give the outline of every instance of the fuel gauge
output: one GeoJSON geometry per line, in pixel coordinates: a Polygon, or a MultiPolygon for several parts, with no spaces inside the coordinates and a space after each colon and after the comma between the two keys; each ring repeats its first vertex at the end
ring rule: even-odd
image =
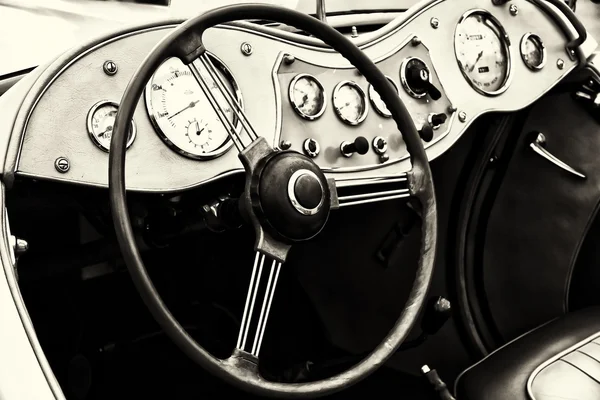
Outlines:
{"type": "Polygon", "coordinates": [[[339,118],[346,123],[352,125],[357,125],[364,121],[368,112],[368,105],[365,94],[361,87],[356,82],[350,81],[342,81],[335,86],[333,94],[333,106],[339,118]]]}
{"type": "Polygon", "coordinates": [[[537,34],[527,33],[521,38],[520,48],[521,56],[527,67],[534,71],[542,69],[546,61],[546,49],[542,40],[537,34]]]}
{"type": "MultiPolygon", "coordinates": [[[[92,106],[87,116],[87,127],[88,133],[93,143],[102,150],[108,152],[110,148],[110,144],[118,109],[118,104],[114,102],[103,100],[92,106]]],[[[128,133],[127,148],[131,146],[136,136],[136,127],[132,118],[130,129],[128,133]]]]}

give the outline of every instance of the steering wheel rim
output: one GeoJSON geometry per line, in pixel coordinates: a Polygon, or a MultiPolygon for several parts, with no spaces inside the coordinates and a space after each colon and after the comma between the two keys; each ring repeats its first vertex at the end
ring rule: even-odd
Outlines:
{"type": "Polygon", "coordinates": [[[378,369],[398,348],[408,335],[424,305],[433,274],[437,234],[437,215],[436,202],[431,172],[424,148],[410,114],[384,75],[364,53],[339,32],[315,18],[290,9],[261,4],[224,6],[188,20],[157,44],[133,75],[124,93],[116,118],[109,157],[109,190],[114,226],[124,260],[140,295],[153,316],[167,334],[186,355],[205,369],[235,386],[260,395],[293,398],[323,396],[351,386],[378,369]],[[258,374],[257,364],[243,353],[236,349],[230,358],[223,360],[216,358],[199,345],[181,326],[167,308],[148,275],[137,246],[129,217],[126,195],[125,175],[126,131],[147,82],[161,62],[170,57],[178,57],[187,65],[206,51],[202,41],[202,36],[205,30],[216,25],[240,19],[260,19],[273,20],[303,29],[323,41],[351,62],[374,87],[390,111],[405,142],[411,159],[412,169],[407,175],[410,192],[420,202],[422,218],[422,233],[420,257],[414,283],[405,306],[394,326],[380,344],[363,360],[346,371],[324,380],[302,383],[283,383],[267,381],[258,374]]]}

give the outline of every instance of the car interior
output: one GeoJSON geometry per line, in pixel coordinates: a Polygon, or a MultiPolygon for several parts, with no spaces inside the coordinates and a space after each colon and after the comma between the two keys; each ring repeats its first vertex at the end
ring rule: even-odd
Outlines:
{"type": "MultiPolygon", "coordinates": [[[[600,8],[589,0],[424,0],[420,2],[337,0],[241,3],[224,1],[201,2],[177,17],[166,12],[170,2],[146,4],[92,0],[56,0],[34,3],[0,0],[0,14],[59,18],[92,33],[69,39],[78,44],[25,69],[0,68],[0,261],[0,354],[10,354],[0,364],[0,398],[89,400],[128,398],[209,399],[330,398],[501,400],[600,399],[600,218],[600,71],[595,64],[600,8]],[[136,20],[123,17],[143,11],[150,19],[136,20]]],[[[35,38],[38,47],[50,46],[41,29],[35,38]]],[[[15,18],[14,25],[32,26],[15,18]]]]}

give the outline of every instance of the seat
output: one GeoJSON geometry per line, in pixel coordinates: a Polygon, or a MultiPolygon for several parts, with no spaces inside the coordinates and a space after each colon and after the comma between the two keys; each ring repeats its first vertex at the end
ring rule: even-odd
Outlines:
{"type": "Polygon", "coordinates": [[[553,400],[559,399],[594,400],[600,399],[600,307],[594,307],[570,313],[547,323],[521,336],[498,349],[462,373],[455,382],[455,395],[458,400],[553,400]]]}

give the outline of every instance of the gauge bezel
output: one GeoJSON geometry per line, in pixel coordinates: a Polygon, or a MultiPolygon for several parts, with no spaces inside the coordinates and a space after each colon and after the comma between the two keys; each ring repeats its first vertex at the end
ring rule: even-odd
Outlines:
{"type": "Polygon", "coordinates": [[[405,58],[402,62],[400,68],[400,77],[401,83],[406,92],[412,97],[417,99],[421,99],[427,95],[426,91],[422,93],[417,93],[412,89],[408,83],[406,75],[406,68],[408,63],[413,60],[417,60],[421,62],[426,67],[428,75],[428,79],[431,84],[432,82],[432,76],[431,71],[429,67],[425,61],[418,57],[411,56],[405,58]]]}
{"type": "MultiPolygon", "coordinates": [[[[376,102],[373,97],[373,93],[377,93],[374,88],[372,84],[369,84],[368,93],[369,99],[373,107],[378,114],[385,118],[391,118],[392,114],[388,109],[386,113],[386,111],[379,109],[376,102]]],[[[390,83],[391,83],[395,90],[397,95],[399,95],[399,89],[398,87],[392,79],[391,77],[387,76],[385,76],[390,83]]]]}
{"type": "Polygon", "coordinates": [[[332,101],[333,107],[338,117],[344,122],[350,125],[354,126],[358,125],[363,122],[366,118],[368,114],[369,108],[369,102],[365,93],[358,83],[350,80],[343,80],[338,83],[335,87],[333,91],[332,97],[332,101]],[[364,105],[364,109],[362,114],[360,116],[356,121],[351,120],[342,115],[342,113],[336,102],[337,95],[339,91],[342,87],[347,85],[351,86],[356,89],[359,93],[364,105]]]}
{"type": "MultiPolygon", "coordinates": [[[[224,128],[228,133],[227,140],[219,147],[215,150],[211,152],[200,154],[194,154],[182,149],[170,140],[160,127],[154,115],[152,103],[151,87],[156,73],[166,62],[175,57],[171,57],[166,59],[159,65],[146,85],[144,94],[147,112],[153,127],[164,143],[172,150],[181,155],[191,159],[204,161],[216,158],[226,153],[234,144],[229,135],[229,128],[224,126],[224,128]]],[[[206,54],[210,57],[213,64],[225,77],[233,89],[233,93],[241,109],[244,110],[244,105],[241,91],[237,82],[230,69],[217,57],[212,53],[207,51],[206,54]]],[[[236,131],[239,135],[242,129],[241,121],[236,116],[234,120],[236,131]]]]}
{"type": "Polygon", "coordinates": [[[319,80],[314,76],[310,74],[304,73],[300,73],[293,78],[289,85],[288,90],[288,95],[290,103],[297,114],[306,120],[313,121],[317,119],[323,115],[325,111],[327,104],[327,99],[326,92],[323,86],[319,80]],[[304,78],[312,79],[316,83],[320,90],[322,94],[323,99],[323,103],[321,108],[317,114],[313,115],[308,115],[301,111],[299,107],[296,103],[294,97],[294,87],[298,80],[304,78]]]}
{"type": "Polygon", "coordinates": [[[455,57],[460,70],[464,78],[475,91],[486,96],[496,96],[505,92],[510,85],[512,76],[512,67],[510,49],[511,42],[507,32],[499,20],[492,15],[489,11],[482,9],[471,9],[463,14],[460,18],[455,28],[453,42],[455,57]],[[459,61],[457,49],[457,31],[459,26],[469,17],[476,14],[482,15],[489,21],[490,21],[504,49],[507,65],[507,71],[501,86],[497,89],[493,91],[487,91],[474,84],[474,83],[461,66],[459,61]]]}
{"type": "Polygon", "coordinates": [[[521,57],[524,63],[527,67],[533,71],[538,71],[542,69],[545,65],[547,60],[547,50],[545,45],[543,41],[539,35],[529,32],[523,35],[520,42],[520,51],[521,57]],[[539,45],[539,49],[541,52],[541,60],[539,65],[533,65],[528,62],[526,58],[525,51],[525,44],[530,38],[539,45]]]}
{"type": "MultiPolygon", "coordinates": [[[[110,151],[110,147],[106,148],[97,138],[93,131],[93,117],[97,110],[104,106],[112,106],[119,109],[119,103],[113,101],[107,100],[101,100],[96,103],[92,106],[88,112],[86,119],[86,123],[87,127],[88,135],[95,146],[107,153],[110,151]]],[[[130,131],[130,135],[127,142],[126,149],[129,149],[135,140],[137,131],[136,125],[132,117],[130,131]]]]}

